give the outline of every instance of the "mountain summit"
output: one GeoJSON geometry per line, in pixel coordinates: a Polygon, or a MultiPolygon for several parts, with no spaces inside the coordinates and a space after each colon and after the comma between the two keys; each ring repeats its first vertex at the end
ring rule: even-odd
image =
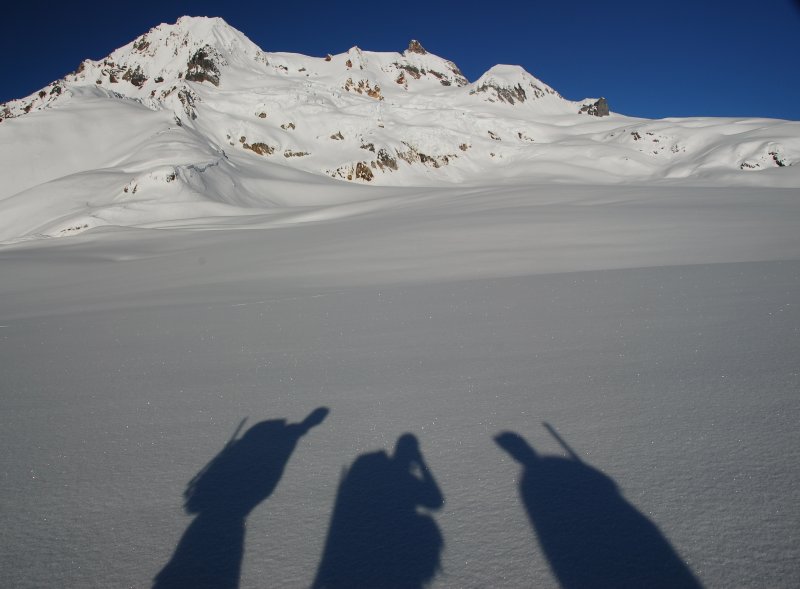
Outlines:
{"type": "Polygon", "coordinates": [[[634,119],[610,112],[605,98],[571,101],[518,65],[496,65],[471,84],[453,62],[430,53],[415,39],[401,52],[372,52],[353,47],[343,54],[314,57],[290,53],[266,52],[220,18],[182,17],[174,24],[161,24],[100,60],[84,60],[76,70],[27,97],[0,105],[0,160],[4,162],[0,209],[8,222],[0,226],[0,240],[32,234],[61,235],[106,223],[125,224],[189,216],[235,215],[305,203],[334,202],[348,182],[372,185],[429,185],[498,183],[514,178],[537,182],[597,183],[719,177],[726,182],[800,184],[791,166],[800,159],[800,131],[796,123],[758,119],[634,119]],[[320,188],[297,190],[298,183],[320,188]]]}

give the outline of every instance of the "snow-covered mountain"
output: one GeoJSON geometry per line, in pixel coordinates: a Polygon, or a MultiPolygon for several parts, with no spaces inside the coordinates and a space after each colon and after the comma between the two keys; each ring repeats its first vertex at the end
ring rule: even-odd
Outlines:
{"type": "Polygon", "coordinates": [[[139,225],[202,217],[285,212],[287,207],[352,203],[383,195],[382,191],[355,189],[353,184],[399,186],[475,185],[520,182],[602,183],[655,181],[800,186],[800,140],[800,123],[762,119],[637,119],[610,112],[605,98],[570,101],[520,67],[498,64],[471,84],[454,63],[429,53],[415,40],[401,53],[364,51],[355,46],[343,54],[320,57],[265,52],[219,18],[182,17],[173,25],[161,24],[100,61],[86,60],[73,72],[29,96],[0,105],[0,158],[4,180],[0,189],[0,241],[36,235],[65,235],[104,224],[139,225]]]}

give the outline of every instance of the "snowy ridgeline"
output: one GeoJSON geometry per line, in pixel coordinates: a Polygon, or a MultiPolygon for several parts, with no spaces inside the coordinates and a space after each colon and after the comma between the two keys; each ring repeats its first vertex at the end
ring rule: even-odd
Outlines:
{"type": "Polygon", "coordinates": [[[454,66],[412,42],[404,53],[350,52],[323,58],[265,53],[218,19],[186,19],[160,27],[33,95],[8,104],[0,122],[0,443],[0,569],[5,587],[437,587],[797,587],[800,552],[800,373],[800,194],[798,122],[747,119],[633,119],[606,111],[602,100],[570,101],[517,67],[497,66],[472,84],[454,66]]]}
{"type": "Polygon", "coordinates": [[[637,119],[610,112],[604,99],[569,100],[518,66],[497,65],[471,84],[452,62],[429,53],[416,41],[401,53],[363,51],[356,47],[343,54],[320,57],[265,52],[220,19],[182,17],[175,25],[160,25],[99,61],[85,60],[75,71],[28,97],[0,105],[0,241],[75,234],[102,225],[134,226],[168,222],[178,226],[191,219],[276,214],[296,206],[350,204],[382,197],[386,192],[361,190],[362,186],[466,186],[543,183],[597,184],[648,183],[800,187],[800,123],[765,119],[637,119]]]}

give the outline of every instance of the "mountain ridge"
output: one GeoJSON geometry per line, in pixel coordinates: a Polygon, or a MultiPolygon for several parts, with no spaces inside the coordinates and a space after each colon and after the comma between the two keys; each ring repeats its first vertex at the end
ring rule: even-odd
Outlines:
{"type": "MultiPolygon", "coordinates": [[[[72,72],[27,96],[0,104],[4,118],[12,118],[44,108],[59,100],[68,86],[76,84],[94,84],[126,97],[137,99],[150,106],[171,94],[169,87],[182,81],[207,82],[219,87],[221,73],[219,69],[235,64],[258,74],[289,73],[289,67],[281,62],[290,57],[331,64],[334,68],[343,62],[346,69],[357,74],[367,69],[366,76],[381,77],[373,83],[388,85],[392,82],[411,92],[432,81],[443,86],[465,87],[471,84],[453,62],[427,52],[417,40],[411,40],[407,49],[401,53],[364,51],[356,45],[341,54],[315,58],[299,54],[283,53],[267,53],[219,17],[193,17],[183,16],[174,25],[162,23],[99,60],[86,59],[72,72]],[[369,71],[368,64],[376,60],[380,62],[378,70],[369,71]]],[[[510,66],[499,64],[489,69],[473,85],[472,94],[484,92],[491,86],[530,86],[537,99],[547,94],[561,98],[559,94],[519,66],[510,66]]],[[[495,98],[502,102],[515,103],[501,96],[495,98]]]]}
{"type": "Polygon", "coordinates": [[[358,185],[397,187],[549,183],[597,184],[643,182],[691,182],[703,184],[800,186],[800,123],[763,119],[637,119],[609,111],[605,99],[570,100],[519,66],[497,64],[471,83],[453,62],[428,52],[414,39],[403,52],[371,52],[354,46],[344,53],[319,57],[264,51],[220,18],[183,17],[174,24],[159,24],[101,60],[84,60],[77,70],[23,99],[0,105],[0,152],[5,180],[0,190],[0,241],[35,235],[68,235],[103,224],[133,225],[176,222],[190,218],[271,214],[289,207],[336,206],[380,195],[359,190],[358,185]]]}

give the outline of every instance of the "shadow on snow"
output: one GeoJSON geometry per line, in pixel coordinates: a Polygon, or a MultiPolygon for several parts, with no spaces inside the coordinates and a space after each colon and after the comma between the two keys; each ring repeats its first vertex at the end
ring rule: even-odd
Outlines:
{"type": "Polygon", "coordinates": [[[440,558],[444,544],[441,532],[428,510],[440,509],[444,503],[443,495],[424,461],[416,437],[408,433],[399,437],[392,455],[382,451],[360,455],[343,475],[340,483],[324,552],[312,588],[317,589],[360,589],[364,588],[403,589],[420,588],[433,579],[440,567],[440,558]]]}
{"type": "Polygon", "coordinates": [[[504,432],[495,438],[497,444],[523,466],[519,492],[542,549],[554,574],[564,589],[596,587],[633,588],[700,588],[700,584],[656,526],[625,499],[612,479],[597,469],[583,462],[549,425],[544,424],[569,453],[569,458],[539,455],[518,433],[504,432]]]}
{"type": "Polygon", "coordinates": [[[239,584],[245,537],[245,519],[256,506],[272,494],[299,439],[313,427],[321,423],[328,414],[328,408],[317,408],[300,423],[287,424],[286,420],[267,420],[254,425],[239,439],[233,438],[213,460],[191,480],[184,494],[186,513],[197,515],[182,537],[171,559],[157,575],[153,587],[159,589],[195,588],[236,589],[239,584]]]}

